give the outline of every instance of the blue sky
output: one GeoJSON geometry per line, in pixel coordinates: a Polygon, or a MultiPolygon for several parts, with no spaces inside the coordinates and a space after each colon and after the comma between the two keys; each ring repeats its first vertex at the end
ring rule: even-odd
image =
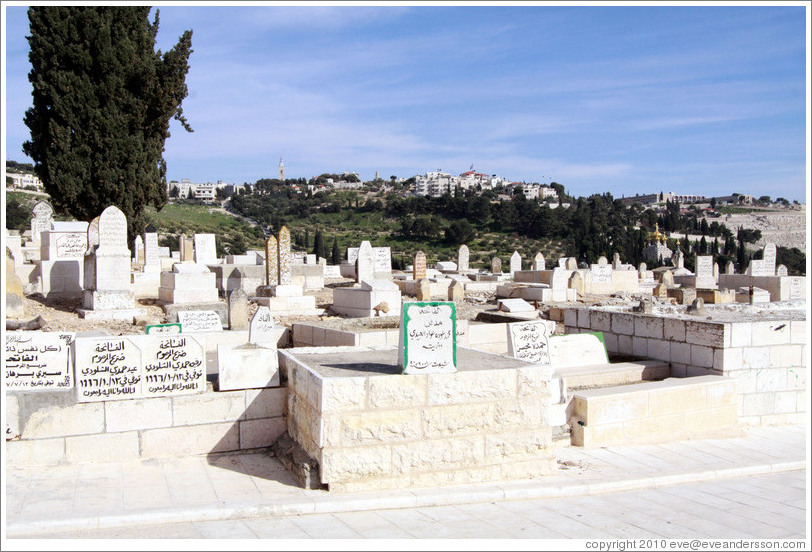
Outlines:
{"type": "MultiPolygon", "coordinates": [[[[280,156],[284,158],[287,176],[309,178],[325,172],[358,172],[363,179],[412,176],[439,169],[456,175],[470,169],[518,181],[562,183],[570,194],[581,196],[608,191],[617,197],[661,191],[715,195],[749,193],[805,202],[808,177],[807,6],[800,2],[793,5],[576,5],[464,6],[366,4],[362,6],[196,5],[188,3],[160,6],[159,47],[166,51],[186,28],[194,30],[184,110],[195,133],[188,134],[174,122],[165,149],[169,178],[243,183],[276,176],[280,156]]],[[[29,135],[21,119],[30,102],[26,7],[5,3],[6,160],[29,161],[20,148],[29,135]]]]}

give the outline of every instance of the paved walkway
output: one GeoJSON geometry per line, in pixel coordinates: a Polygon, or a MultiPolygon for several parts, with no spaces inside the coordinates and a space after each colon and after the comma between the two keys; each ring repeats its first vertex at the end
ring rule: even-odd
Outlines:
{"type": "Polygon", "coordinates": [[[798,509],[806,520],[806,428],[795,426],[745,429],[742,437],[591,450],[571,446],[557,451],[558,473],[538,480],[392,491],[337,494],[298,488],[279,462],[265,454],[241,454],[43,468],[7,468],[5,505],[7,538],[72,536],[131,537],[131,526],[151,527],[141,536],[191,538],[220,536],[294,538],[328,535],[332,538],[486,538],[485,532],[493,538],[612,538],[620,535],[676,537],[805,538],[805,526],[798,521],[798,509]],[[590,515],[588,524],[578,517],[580,507],[590,515]],[[651,520],[666,520],[660,526],[647,528],[651,520]],[[672,504],[679,499],[684,503],[678,508],[672,504]]]}

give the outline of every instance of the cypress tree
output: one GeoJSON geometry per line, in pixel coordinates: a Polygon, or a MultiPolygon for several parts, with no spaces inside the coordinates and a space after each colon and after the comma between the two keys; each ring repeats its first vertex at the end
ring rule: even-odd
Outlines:
{"type": "Polygon", "coordinates": [[[90,221],[110,205],[116,205],[127,216],[130,243],[144,225],[143,208],[150,203],[160,210],[167,201],[165,161],[162,154],[173,116],[187,131],[191,131],[180,106],[187,93],[185,81],[191,49],[191,31],[184,32],[175,46],[163,54],[155,49],[159,20],[157,10],[153,23],[149,21],[150,6],[45,6],[29,7],[28,14],[31,33],[29,37],[33,104],[24,117],[32,138],[23,145],[23,151],[34,160],[36,170],[57,211],[68,213],[81,220],[90,221]]]}
{"type": "Polygon", "coordinates": [[[342,260],[341,252],[340,251],[337,237],[335,237],[333,241],[331,255],[331,265],[340,265],[342,260]]]}

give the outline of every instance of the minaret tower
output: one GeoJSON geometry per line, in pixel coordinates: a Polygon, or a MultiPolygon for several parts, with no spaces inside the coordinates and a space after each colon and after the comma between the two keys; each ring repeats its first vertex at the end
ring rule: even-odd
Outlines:
{"type": "Polygon", "coordinates": [[[278,167],[278,178],[281,182],[285,180],[285,166],[283,161],[281,157],[280,158],[280,159],[278,167]]]}

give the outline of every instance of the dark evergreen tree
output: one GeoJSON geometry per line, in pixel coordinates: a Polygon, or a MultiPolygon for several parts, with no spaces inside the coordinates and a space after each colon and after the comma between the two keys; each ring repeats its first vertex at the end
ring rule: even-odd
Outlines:
{"type": "Polygon", "coordinates": [[[317,230],[314,239],[313,248],[313,252],[317,257],[326,259],[328,254],[327,251],[327,247],[322,234],[321,230],[317,230]]]}
{"type": "Polygon", "coordinates": [[[335,237],[333,241],[331,255],[331,264],[336,266],[340,265],[342,260],[342,256],[340,251],[337,237],[335,237]]]}
{"type": "Polygon", "coordinates": [[[127,217],[131,241],[144,225],[143,208],[150,203],[159,209],[166,203],[166,164],[162,156],[172,117],[191,133],[180,105],[188,93],[185,81],[191,49],[191,31],[185,31],[175,46],[163,54],[155,49],[159,21],[157,10],[153,22],[149,21],[150,6],[43,6],[29,7],[31,69],[29,79],[33,86],[33,106],[27,110],[24,119],[32,138],[23,145],[23,151],[31,157],[56,210],[68,213],[81,220],[90,221],[110,205],[116,205],[127,217]]]}

